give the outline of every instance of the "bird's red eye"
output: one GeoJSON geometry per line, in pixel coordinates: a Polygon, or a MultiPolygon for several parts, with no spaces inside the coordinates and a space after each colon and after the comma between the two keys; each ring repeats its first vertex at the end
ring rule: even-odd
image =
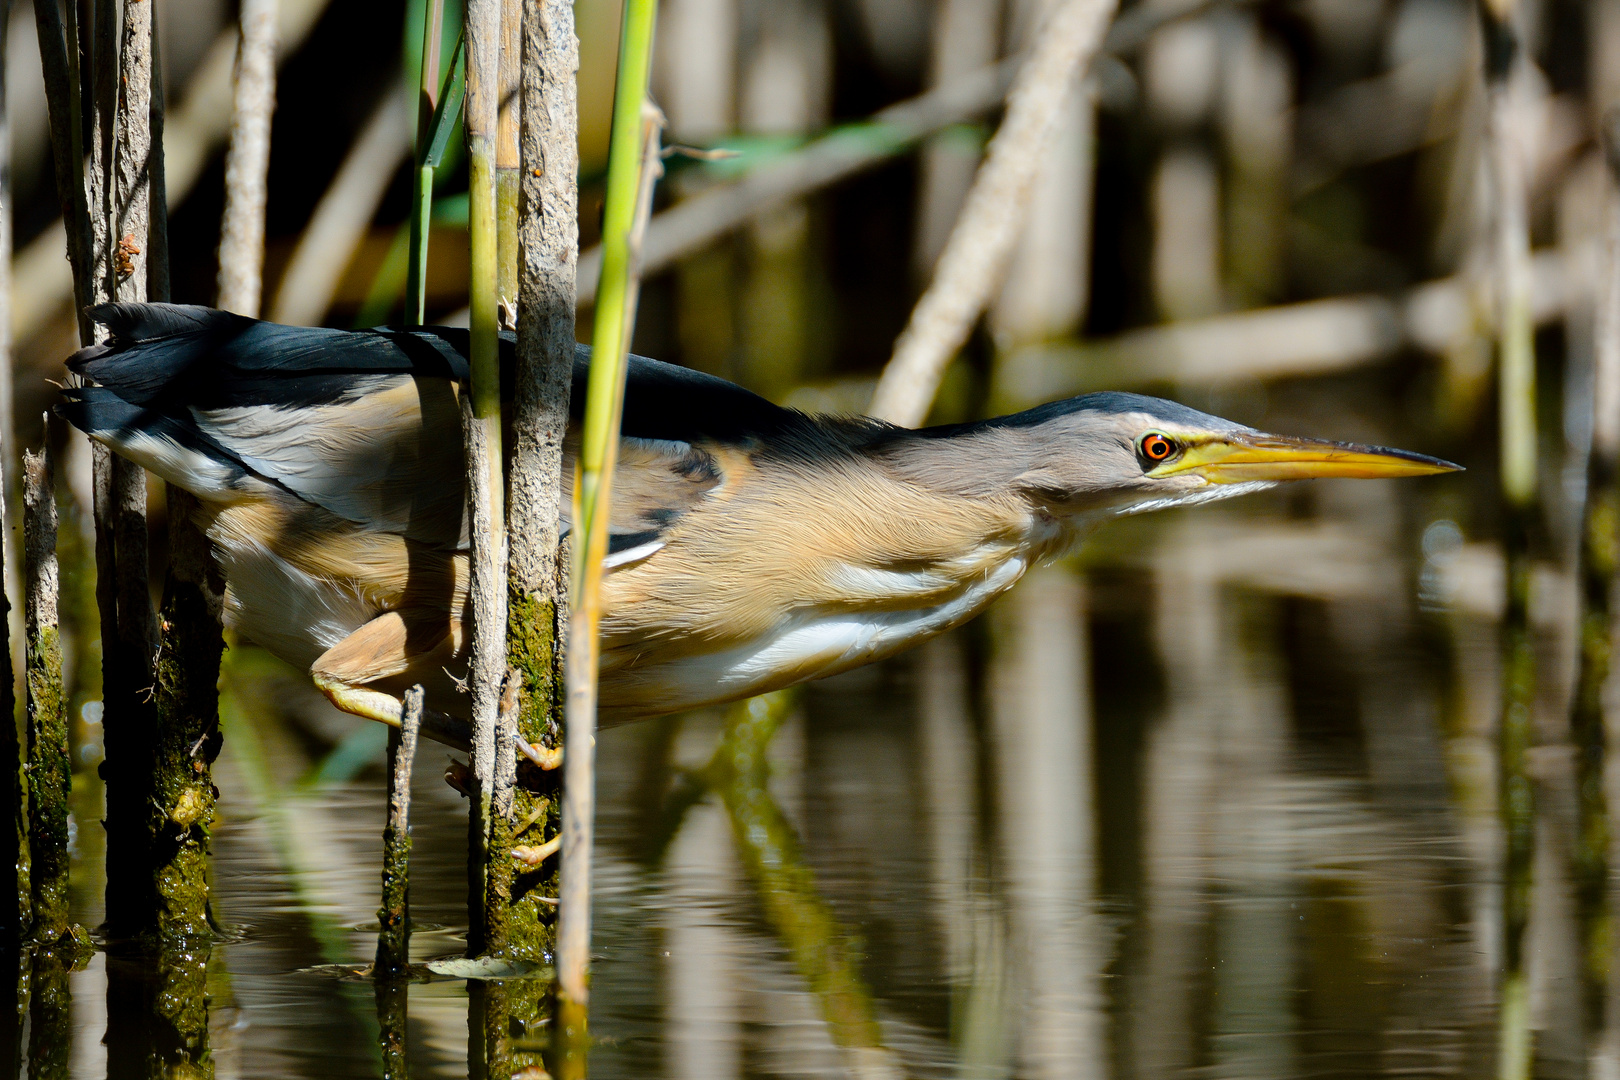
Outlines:
{"type": "Polygon", "coordinates": [[[1162,462],[1169,458],[1174,451],[1174,444],[1166,437],[1156,433],[1146,435],[1141,441],[1140,446],[1141,453],[1151,462],[1162,462]]]}

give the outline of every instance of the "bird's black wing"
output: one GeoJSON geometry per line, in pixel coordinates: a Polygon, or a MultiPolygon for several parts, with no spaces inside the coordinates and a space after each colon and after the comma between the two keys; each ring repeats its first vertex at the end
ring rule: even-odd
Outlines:
{"type": "MultiPolygon", "coordinates": [[[[76,352],[67,366],[97,385],[68,391],[62,413],[78,426],[204,499],[229,497],[223,477],[254,476],[357,523],[440,545],[465,543],[462,442],[457,386],[467,378],[468,331],[436,327],[352,331],[277,325],[203,307],[157,304],[113,304],[93,308],[90,315],[113,332],[110,341],[76,352]]],[[[629,362],[622,432],[637,445],[624,455],[625,491],[638,493],[615,517],[616,547],[643,545],[669,526],[703,490],[707,456],[693,447],[750,442],[769,435],[798,416],[724,380],[637,356],[629,362]]],[[[591,350],[577,347],[570,406],[576,419],[583,413],[591,350]]],[[[503,333],[502,357],[509,384],[515,342],[503,333]]]]}

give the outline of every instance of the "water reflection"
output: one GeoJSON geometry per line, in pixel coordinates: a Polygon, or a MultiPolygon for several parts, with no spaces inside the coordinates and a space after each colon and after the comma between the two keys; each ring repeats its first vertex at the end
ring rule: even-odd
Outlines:
{"type": "MultiPolygon", "coordinates": [[[[1401,505],[1325,490],[1309,517],[1282,500],[1114,526],[1079,564],[1035,572],[986,618],[904,659],[743,707],[603,732],[592,1069],[598,1077],[1113,1077],[1479,1076],[1491,1068],[1500,892],[1491,741],[1496,707],[1495,580],[1489,551],[1460,542],[1428,552],[1401,505]]],[[[539,983],[414,982],[378,996],[367,982],[337,977],[329,965],[364,966],[373,952],[383,792],[380,759],[293,674],[240,647],[225,680],[221,820],[214,833],[216,915],[228,932],[210,954],[163,972],[99,953],[82,966],[35,954],[7,1043],[32,1076],[535,1076],[544,1035],[539,983]],[[542,1026],[485,1025],[519,997],[542,1026]]],[[[1582,939],[1570,872],[1577,807],[1556,686],[1548,689],[1534,766],[1542,807],[1529,950],[1538,1075],[1614,1076],[1614,1023],[1582,1009],[1582,939]]],[[[413,960],[458,954],[464,946],[462,878],[465,803],[440,779],[446,758],[426,750],[414,779],[413,960]]],[[[98,798],[77,792],[76,918],[95,922],[98,798]]],[[[1544,651],[1560,654],[1556,604],[1538,613],[1544,651]]]]}

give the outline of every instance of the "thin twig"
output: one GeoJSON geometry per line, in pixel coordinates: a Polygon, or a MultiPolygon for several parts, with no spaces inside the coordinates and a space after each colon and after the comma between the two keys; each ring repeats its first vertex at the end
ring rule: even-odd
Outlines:
{"type": "Polygon", "coordinates": [[[1009,97],[1006,117],[993,141],[937,266],[932,284],[915,309],[874,395],[870,414],[909,427],[921,422],[930,407],[946,364],[959,348],[1000,282],[1023,224],[1028,195],[1069,96],[1068,90],[1100,44],[1117,0],[1063,0],[1039,35],[1033,52],[1020,71],[1009,97]]]}
{"type": "Polygon", "coordinates": [[[405,691],[400,728],[389,730],[388,755],[388,809],[383,837],[384,851],[381,906],[378,912],[379,933],[373,973],[378,979],[397,978],[409,968],[409,862],[412,843],[409,818],[411,777],[423,714],[424,691],[419,684],[405,691]]]}

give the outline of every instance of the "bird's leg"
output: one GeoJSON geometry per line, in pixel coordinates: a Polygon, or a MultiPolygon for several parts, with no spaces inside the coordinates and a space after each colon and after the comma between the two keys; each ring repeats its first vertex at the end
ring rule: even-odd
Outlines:
{"type": "MultiPolygon", "coordinates": [[[[410,609],[384,613],[361,627],[316,660],[309,671],[315,684],[332,703],[344,712],[398,727],[404,710],[400,697],[368,685],[381,680],[416,682],[442,675],[444,666],[454,658],[456,636],[441,611],[410,609]]],[[[468,753],[472,739],[471,725],[466,721],[432,709],[424,709],[422,734],[468,753]]],[[[561,765],[561,748],[535,747],[520,737],[514,738],[514,748],[540,768],[549,771],[561,765]]]]}
{"type": "MultiPolygon", "coordinates": [[[[385,679],[423,681],[440,672],[454,654],[454,636],[442,613],[411,610],[387,612],[365,624],[317,659],[309,671],[315,684],[335,706],[346,712],[397,727],[401,722],[404,706],[399,696],[367,685],[385,679]]],[[[471,725],[467,721],[432,709],[424,709],[421,733],[463,752],[469,751],[472,739],[471,725]]]]}
{"type": "MultiPolygon", "coordinates": [[[[401,699],[384,692],[349,684],[324,672],[315,672],[312,676],[315,684],[334,705],[345,712],[399,728],[402,720],[403,706],[401,699]]],[[[469,752],[471,744],[471,725],[466,721],[435,710],[424,708],[421,731],[425,735],[462,752],[469,752]]]]}

